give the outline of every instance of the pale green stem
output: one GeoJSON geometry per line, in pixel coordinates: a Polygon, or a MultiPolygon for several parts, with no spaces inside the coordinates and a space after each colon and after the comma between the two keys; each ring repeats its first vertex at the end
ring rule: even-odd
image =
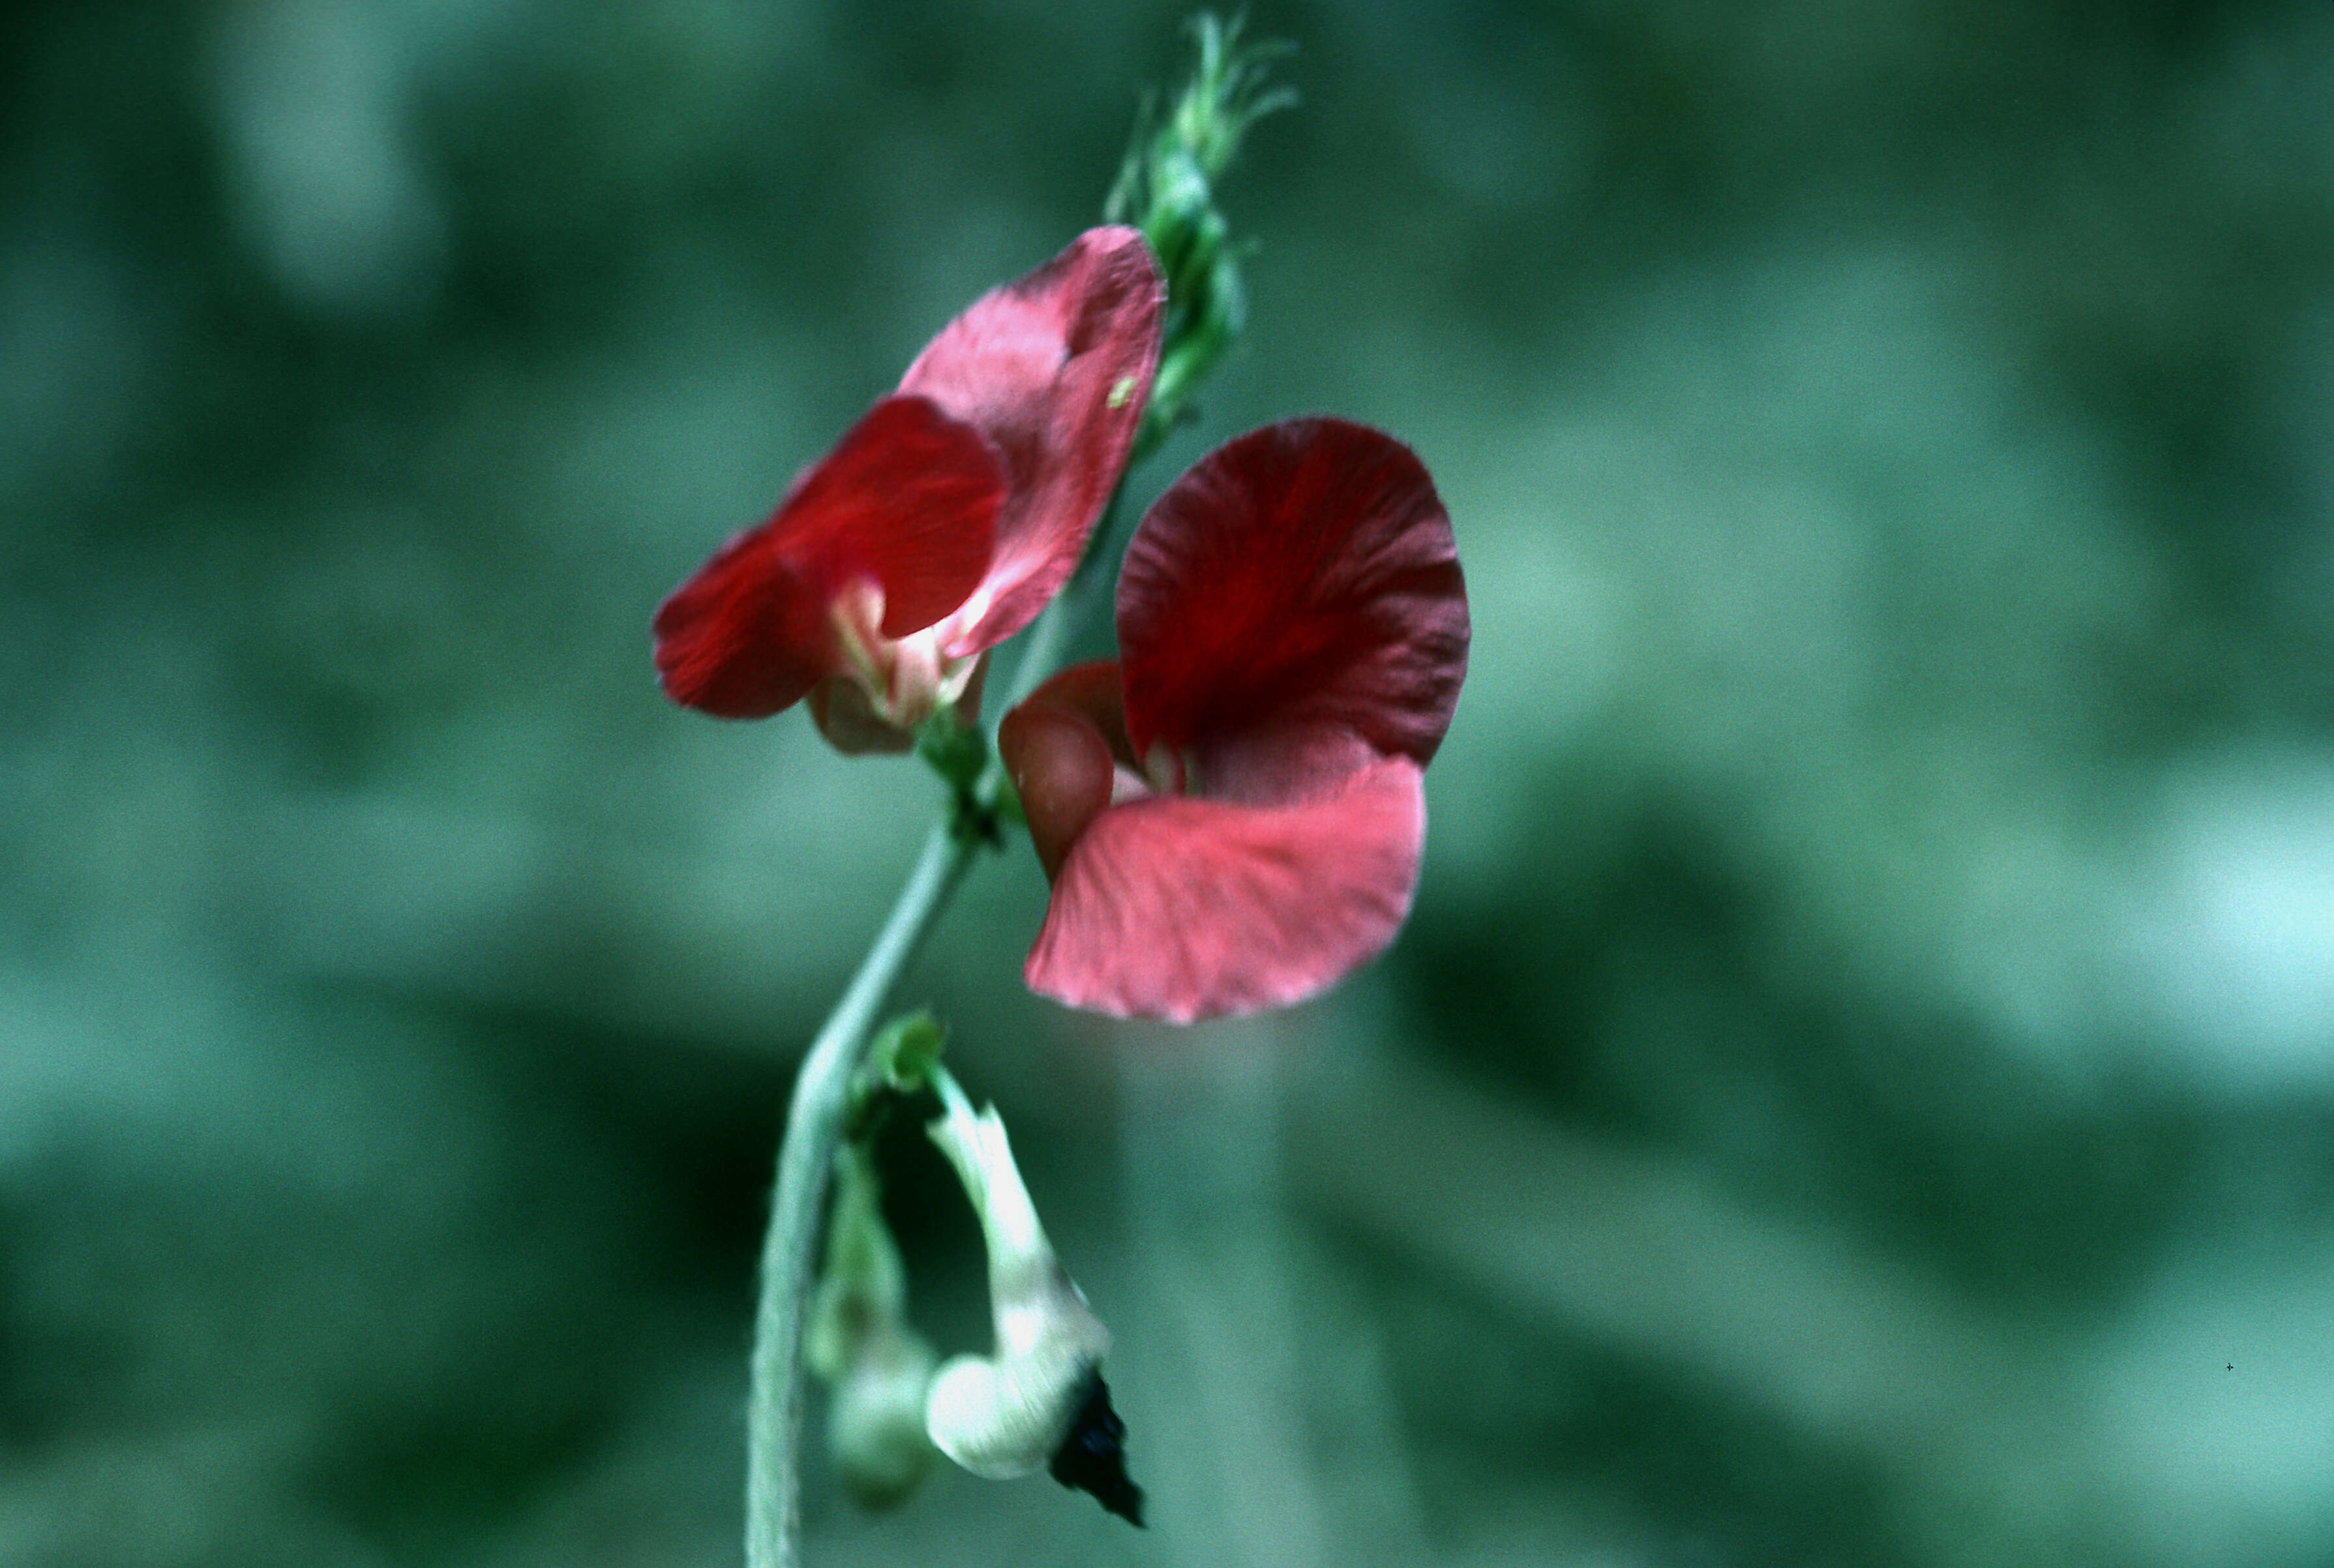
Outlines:
{"type": "MultiPolygon", "coordinates": [[[[798,1072],[779,1154],[770,1218],[760,1261],[759,1294],[750,1367],[747,1554],[748,1568],[796,1568],[799,1561],[799,1460],[804,1382],[801,1350],[828,1181],[852,1086],[890,992],[975,859],[982,840],[945,822],[936,824],[874,944],[814,1041],[798,1072]]],[[[1048,606],[1030,631],[1000,714],[1028,695],[1056,665],[1083,596],[1064,594],[1048,606]]],[[[993,754],[974,794],[981,808],[993,810],[1003,785],[1001,765],[993,754]]]]}
{"type": "Polygon", "coordinates": [[[933,829],[881,933],[808,1051],[798,1073],[780,1150],[770,1220],[760,1263],[760,1288],[750,1371],[747,1554],[749,1568],[794,1568],[799,1559],[799,1453],[804,1388],[801,1346],[825,1197],[853,1079],[888,995],[972,861],[979,841],[952,832],[945,822],[933,829]]]}
{"type": "MultiPolygon", "coordinates": [[[[959,798],[949,818],[935,827],[874,945],[814,1042],[798,1072],[779,1155],[770,1218],[760,1263],[759,1294],[750,1368],[747,1554],[747,1568],[798,1568],[800,1458],[804,1375],[801,1353],[827,1187],[852,1087],[890,992],[977,855],[1007,784],[996,746],[996,722],[1056,670],[1075,622],[1101,603],[1109,564],[1123,544],[1117,530],[1124,488],[1124,471],[1094,534],[1087,559],[1028,631],[1009,691],[989,722],[989,757],[968,803],[959,798]]],[[[1130,469],[1162,442],[1173,419],[1146,418],[1130,456],[1130,469]]]]}

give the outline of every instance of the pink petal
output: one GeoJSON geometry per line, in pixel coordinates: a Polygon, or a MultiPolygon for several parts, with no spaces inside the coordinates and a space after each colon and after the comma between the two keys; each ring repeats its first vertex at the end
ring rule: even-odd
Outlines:
{"type": "Polygon", "coordinates": [[[999,457],[981,434],[922,398],[894,396],[878,401],[823,460],[800,476],[768,521],[733,538],[660,607],[653,623],[657,663],[664,687],[674,701],[726,717],[759,717],[792,705],[842,665],[829,608],[851,581],[872,578],[884,592],[881,633],[895,639],[931,625],[959,607],[979,584],[990,558],[1006,483],[999,457]]]}
{"type": "Polygon", "coordinates": [[[1297,799],[1381,753],[1429,762],[1447,728],[1464,676],[1470,630],[1463,583],[1447,515],[1423,467],[1407,447],[1379,432],[1338,419],[1284,420],[1232,440],[1201,460],[1151,507],[1131,542],[1116,594],[1129,735],[1139,755],[1159,742],[1200,757],[1205,793],[1254,800],[1297,799]]]}
{"type": "Polygon", "coordinates": [[[1126,803],[1101,812],[1070,849],[1054,887],[1046,919],[1024,968],[1031,989],[1076,1008],[1180,1023],[1289,1005],[1314,996],[1382,950],[1399,929],[1413,893],[1424,827],[1423,770],[1407,756],[1366,765],[1335,794],[1294,806],[1260,806],[1170,796],[1126,803]]]}
{"type": "Polygon", "coordinates": [[[992,646],[1026,626],[1066,580],[1124,467],[1155,370],[1165,295],[1163,277],[1138,230],[1115,226],[1087,231],[1046,265],[985,295],[950,323],[910,366],[899,390],[930,397],[950,414],[979,428],[1003,453],[1011,484],[982,598],[969,605],[944,649],[953,658],[992,646]]]}

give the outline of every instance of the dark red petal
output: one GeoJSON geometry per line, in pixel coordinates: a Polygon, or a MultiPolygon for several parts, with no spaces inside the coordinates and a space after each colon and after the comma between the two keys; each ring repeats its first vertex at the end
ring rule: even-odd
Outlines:
{"type": "Polygon", "coordinates": [[[1056,877],[1072,844],[1109,804],[1114,774],[1107,744],[1090,721],[1059,709],[1023,707],[1008,715],[1000,726],[999,743],[1037,855],[1049,880],[1056,877]]]}
{"type": "Polygon", "coordinates": [[[1281,781],[1260,799],[1298,796],[1375,752],[1429,762],[1447,728],[1465,671],[1470,619],[1449,520],[1423,467],[1406,447],[1380,432],[1338,419],[1288,419],[1235,438],[1201,460],[1152,506],[1131,542],[1116,594],[1129,734],[1139,755],[1158,741],[1203,757],[1202,787],[1212,796],[1225,792],[1203,766],[1209,754],[1236,760],[1246,746],[1268,747],[1274,760],[1250,771],[1281,781]]]}
{"type": "Polygon", "coordinates": [[[1073,844],[1056,880],[1045,924],[1024,967],[1031,989],[1071,1005],[1114,1015],[1148,1017],[1180,1023],[1292,1004],[1314,996],[1382,950],[1400,928],[1414,890],[1424,825],[1423,771],[1406,756],[1379,760],[1348,777],[1342,791],[1299,805],[1263,807],[1174,796],[1135,802],[1104,811],[1073,844]]]}
{"type": "Polygon", "coordinates": [[[797,489],[787,510],[797,516],[796,536],[837,566],[867,571],[884,589],[881,634],[895,640],[931,625],[960,606],[980,583],[990,563],[1008,482],[999,455],[977,428],[953,418],[930,399],[895,395],[878,401],[797,489]]]}
{"type": "Polygon", "coordinates": [[[1020,707],[1049,707],[1078,715],[1093,725],[1106,741],[1114,760],[1133,769],[1138,766],[1125,732],[1121,666],[1114,660],[1098,660],[1068,667],[1051,677],[1021,703],[1020,707]]]}
{"type": "Polygon", "coordinates": [[[672,701],[726,718],[765,717],[796,702],[839,663],[833,628],[824,614],[825,596],[798,574],[766,525],[736,536],[662,603],[653,620],[656,663],[663,688],[672,701]]]}
{"type": "Polygon", "coordinates": [[[1012,491],[998,521],[996,551],[985,585],[989,598],[953,635],[947,651],[954,657],[995,645],[1029,623],[1066,579],[1125,464],[1156,368],[1166,287],[1157,265],[1138,230],[1115,226],[1087,231],[1046,265],[983,296],[948,325],[911,365],[899,390],[932,398],[946,412],[981,429],[1005,456],[1012,491]]]}
{"type": "Polygon", "coordinates": [[[1049,880],[1056,876],[1071,846],[1112,800],[1114,752],[1125,752],[1119,668],[1114,660],[1075,666],[1055,676],[1005,717],[998,728],[998,748],[1019,800],[1038,857],[1049,880]]]}
{"type": "Polygon", "coordinates": [[[664,602],[655,616],[656,661],[666,690],[677,702],[728,718],[767,717],[801,699],[818,681],[840,670],[841,659],[829,611],[840,590],[854,580],[870,577],[884,591],[882,634],[894,639],[931,625],[962,604],[986,572],[1006,486],[999,457],[978,430],[948,416],[925,398],[892,396],[877,402],[822,461],[800,476],[768,521],[733,538],[664,602]]]}

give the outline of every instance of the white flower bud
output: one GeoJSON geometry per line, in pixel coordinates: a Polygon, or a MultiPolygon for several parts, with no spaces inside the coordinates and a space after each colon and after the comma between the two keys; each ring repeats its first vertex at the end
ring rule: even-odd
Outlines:
{"type": "Polygon", "coordinates": [[[939,1073],[934,1079],[948,1110],[927,1130],[954,1166],[982,1222],[987,1246],[996,1345],[992,1357],[958,1356],[941,1367],[926,1404],[926,1429],[937,1448],[972,1474],[998,1480],[1046,1469],[1071,1433],[1091,1393],[1111,1337],[1059,1263],[1043,1230],[1011,1154],[1005,1128],[993,1108],[976,1114],[950,1077],[939,1073]]]}

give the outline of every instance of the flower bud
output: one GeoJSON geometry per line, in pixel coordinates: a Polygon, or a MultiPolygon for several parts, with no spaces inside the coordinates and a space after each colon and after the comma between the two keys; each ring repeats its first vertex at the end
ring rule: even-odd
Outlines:
{"type": "Polygon", "coordinates": [[[925,1411],[927,1432],[939,1449],[975,1476],[1007,1480],[1049,1468],[1063,1484],[1092,1492],[1111,1510],[1140,1524],[1141,1492],[1126,1479],[1119,1444],[1125,1429],[1111,1408],[1098,1370],[1111,1338],[1053,1252],[1011,1154],[1004,1125],[993,1108],[976,1113],[950,1076],[936,1071],[933,1079],[947,1110],[927,1130],[954,1167],[982,1223],[988,1255],[996,1349],[991,1356],[960,1355],[946,1363],[932,1382],[925,1411]]]}
{"type": "Polygon", "coordinates": [[[1151,201],[1139,224],[1157,252],[1162,270],[1169,283],[1171,299],[1185,299],[1220,253],[1228,234],[1225,222],[1214,207],[1210,181],[1187,149],[1176,148],[1154,158],[1150,169],[1151,201]]]}
{"type": "Polygon", "coordinates": [[[1293,92],[1267,86],[1267,69],[1286,46],[1243,43],[1239,24],[1202,14],[1191,24],[1196,58],[1190,81],[1167,112],[1153,124],[1150,108],[1116,181],[1106,209],[1113,218],[1138,224],[1159,259],[1168,284],[1168,311],[1159,369],[1144,418],[1143,447],[1162,438],[1182,416],[1191,393],[1239,332],[1244,303],[1235,259],[1239,252],[1215,202],[1214,187],[1257,120],[1295,101],[1293,92]]]}
{"type": "Polygon", "coordinates": [[[899,1254],[881,1215],[879,1184],[865,1146],[853,1142],[838,1154],[835,1193],[825,1267],[807,1327],[805,1361],[830,1387],[827,1440],[844,1484],[862,1505],[874,1509],[894,1505],[911,1495],[930,1469],[936,1453],[924,1430],[923,1408],[935,1359],[930,1345],[906,1323],[904,1275],[899,1254]]]}
{"type": "Polygon", "coordinates": [[[1237,262],[1229,250],[1217,252],[1204,274],[1204,281],[1192,286],[1188,310],[1178,318],[1177,330],[1162,356],[1154,382],[1153,405],[1163,421],[1178,418],[1192,392],[1237,337],[1244,325],[1246,297],[1237,262]]]}

